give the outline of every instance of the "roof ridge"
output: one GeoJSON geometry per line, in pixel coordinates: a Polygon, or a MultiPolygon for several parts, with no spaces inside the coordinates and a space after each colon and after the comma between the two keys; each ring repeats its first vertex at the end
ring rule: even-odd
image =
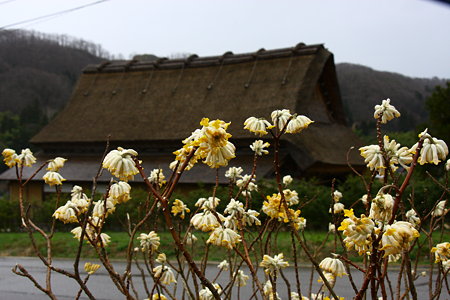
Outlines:
{"type": "Polygon", "coordinates": [[[258,59],[271,59],[281,57],[306,55],[315,54],[319,50],[324,48],[324,44],[318,44],[306,45],[302,42],[293,47],[268,50],[262,48],[255,52],[235,54],[229,50],[222,55],[198,57],[195,53],[186,58],[178,59],[170,59],[163,57],[152,61],[134,60],[119,60],[107,61],[94,65],[88,65],[83,71],[83,73],[102,73],[117,72],[138,71],[156,69],[178,69],[190,67],[203,67],[214,66],[222,64],[232,64],[252,61],[258,59]]]}

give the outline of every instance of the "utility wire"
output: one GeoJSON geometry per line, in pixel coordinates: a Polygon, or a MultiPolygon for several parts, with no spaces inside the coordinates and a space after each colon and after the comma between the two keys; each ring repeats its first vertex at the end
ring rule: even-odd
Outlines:
{"type": "MultiPolygon", "coordinates": [[[[78,10],[91,6],[93,6],[110,0],[101,0],[99,1],[93,2],[85,5],[65,10],[50,14],[30,19],[10,24],[0,27],[0,31],[1,30],[11,27],[28,23],[38,21],[42,19],[44,19],[54,17],[72,12],[78,10]]],[[[7,0],[10,1],[15,1],[13,0],[7,0]]],[[[0,4],[3,3],[5,2],[0,2],[0,4]]]]}
{"type": "Polygon", "coordinates": [[[1,0],[0,5],[9,3],[17,0],[4,0],[6,1],[2,1],[1,0]]]}

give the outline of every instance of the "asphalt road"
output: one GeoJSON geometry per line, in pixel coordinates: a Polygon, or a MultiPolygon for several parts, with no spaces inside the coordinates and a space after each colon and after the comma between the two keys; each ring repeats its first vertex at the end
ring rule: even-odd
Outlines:
{"type": "MultiPolygon", "coordinates": [[[[41,284],[45,279],[45,269],[40,261],[34,258],[14,257],[0,257],[0,300],[26,300],[31,299],[35,300],[48,299],[42,292],[35,288],[32,282],[26,278],[18,276],[12,273],[11,269],[17,263],[21,263],[41,284]]],[[[102,268],[89,279],[88,286],[92,292],[96,299],[102,300],[125,299],[118,291],[103,268],[102,268]]],[[[58,298],[63,300],[68,299],[73,299],[78,290],[78,286],[73,280],[58,274],[54,274],[52,278],[52,283],[54,291],[58,298]]],[[[347,299],[352,299],[355,294],[349,283],[349,281],[346,276],[337,279],[335,291],[338,295],[347,299]]],[[[428,299],[428,291],[427,278],[422,277],[416,280],[416,288],[419,296],[418,299],[428,299]]],[[[302,293],[306,293],[308,289],[310,274],[310,268],[301,268],[300,277],[302,288],[302,293]]],[[[287,286],[281,278],[277,282],[277,289],[282,299],[287,299],[287,286]]],[[[73,269],[71,260],[56,260],[53,265],[70,271],[73,269]]],[[[249,283],[246,287],[242,287],[240,293],[240,299],[244,300],[251,298],[251,284],[249,283]]],[[[139,293],[140,299],[146,298],[141,278],[134,279],[135,287],[139,293]]],[[[293,268],[287,268],[283,272],[294,287],[295,275],[293,268]]],[[[213,278],[216,276],[218,270],[214,264],[207,266],[207,278],[213,278]]],[[[318,275],[314,274],[313,287],[312,292],[317,291],[320,285],[317,281],[318,275]]],[[[361,284],[362,276],[354,271],[353,272],[357,287],[361,284]]],[[[124,269],[124,265],[121,261],[113,264],[119,272],[124,269]]],[[[395,283],[396,279],[395,273],[391,273],[391,282],[395,283]]],[[[440,299],[450,299],[449,294],[443,294],[440,299]]],[[[227,284],[225,277],[224,280],[218,282],[223,286],[227,284]]],[[[181,287],[181,279],[179,281],[178,294],[181,287]]],[[[248,270],[244,269],[245,274],[249,274],[248,270]]],[[[87,299],[87,297],[83,296],[79,299],[87,299]]],[[[238,299],[235,294],[232,299],[238,299]]],[[[261,271],[261,278],[264,276],[261,271]]],[[[146,278],[150,282],[153,280],[146,278]]],[[[173,289],[173,285],[169,288],[173,289]]],[[[149,285],[151,289],[151,283],[149,285]]]]}

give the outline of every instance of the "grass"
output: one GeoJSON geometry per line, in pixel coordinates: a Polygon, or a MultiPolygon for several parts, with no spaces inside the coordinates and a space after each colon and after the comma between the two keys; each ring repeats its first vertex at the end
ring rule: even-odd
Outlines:
{"type": "MultiPolygon", "coordinates": [[[[32,245],[26,233],[14,233],[0,233],[0,256],[34,256],[32,245]]],[[[60,258],[73,258],[76,253],[78,245],[78,241],[74,239],[72,234],[68,232],[56,232],[53,238],[53,256],[60,258]]],[[[128,234],[124,232],[107,232],[111,237],[111,242],[107,249],[109,256],[114,259],[125,259],[128,245],[128,234]]],[[[274,253],[284,252],[287,259],[291,257],[292,249],[291,237],[288,232],[279,232],[277,237],[278,241],[277,246],[272,248],[274,253]]],[[[160,232],[159,235],[161,240],[160,251],[165,253],[169,259],[176,257],[176,248],[169,232],[160,232]]],[[[201,232],[195,232],[195,236],[199,239],[192,250],[195,260],[201,260],[206,250],[205,242],[208,238],[208,234],[201,232]]],[[[208,260],[215,261],[220,261],[229,256],[226,248],[212,246],[208,248],[208,260]]],[[[319,232],[304,234],[309,244],[319,245],[325,237],[327,233],[319,232]]],[[[95,251],[91,246],[84,245],[82,255],[84,257],[95,257],[95,251]]],[[[45,252],[45,243],[43,238],[37,234],[34,234],[36,241],[40,250],[45,252]]],[[[134,247],[139,247],[139,241],[135,240],[134,247]]],[[[255,235],[249,234],[249,238],[255,235]]]]}
{"type": "MultiPolygon", "coordinates": [[[[32,246],[27,234],[14,232],[15,233],[0,233],[0,256],[35,256],[32,246]]],[[[334,249],[334,237],[330,235],[324,244],[324,240],[328,237],[326,232],[317,232],[305,231],[304,237],[311,253],[316,253],[317,259],[321,259],[333,252],[342,253],[342,248],[338,245],[337,250],[334,249]],[[320,251],[316,250],[323,244],[323,246],[320,251]]],[[[221,261],[229,256],[228,250],[222,247],[211,246],[206,248],[204,243],[208,238],[208,234],[201,232],[194,232],[198,239],[193,248],[189,248],[195,260],[201,260],[207,250],[209,261],[221,261]]],[[[53,238],[53,256],[59,258],[73,258],[76,254],[78,246],[78,241],[74,239],[72,234],[68,232],[56,232],[53,238]]],[[[284,253],[286,259],[292,262],[293,256],[291,237],[289,232],[280,231],[271,233],[271,243],[267,244],[272,254],[284,253]]],[[[128,234],[124,232],[107,232],[111,237],[111,244],[106,248],[111,259],[125,259],[128,245],[128,234]]],[[[171,236],[169,232],[160,232],[159,235],[161,240],[160,251],[165,253],[169,259],[175,259],[177,251],[171,236]]],[[[88,245],[84,245],[82,253],[82,257],[89,258],[96,256],[94,249],[88,245]]],[[[265,248],[266,244],[256,244],[253,251],[251,251],[251,255],[266,253],[265,248]]],[[[45,246],[44,239],[36,233],[35,235],[36,241],[40,250],[45,254],[45,246]]],[[[306,254],[300,250],[300,246],[297,242],[296,245],[300,262],[307,262],[306,254]]],[[[421,262],[428,262],[428,257],[426,251],[422,251],[421,262]]],[[[362,261],[362,257],[357,256],[353,256],[352,260],[357,261],[362,261]]],[[[256,234],[248,233],[246,237],[251,240],[256,234]]],[[[449,240],[450,234],[444,234],[444,241],[449,240]]],[[[135,240],[133,247],[139,247],[139,241],[135,240]]],[[[416,253],[413,249],[410,256],[414,259],[416,253]]],[[[438,235],[435,236],[436,240],[434,244],[438,243],[438,235]]],[[[421,239],[425,238],[421,235],[421,239]]]]}

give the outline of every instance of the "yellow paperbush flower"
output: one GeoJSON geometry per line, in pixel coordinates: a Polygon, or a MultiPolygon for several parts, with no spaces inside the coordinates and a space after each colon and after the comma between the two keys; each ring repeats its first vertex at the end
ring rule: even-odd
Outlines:
{"type": "MultiPolygon", "coordinates": [[[[323,275],[324,275],[327,281],[331,287],[335,287],[334,286],[336,282],[336,276],[332,273],[325,271],[323,271],[323,275]]],[[[318,283],[322,283],[324,282],[320,276],[318,280],[318,283]]],[[[324,286],[323,288],[327,290],[325,285],[322,286],[324,286]]]]}
{"type": "MultiPolygon", "coordinates": [[[[215,299],[212,293],[208,287],[205,287],[199,291],[199,300],[213,300],[215,299]]],[[[222,290],[219,284],[215,283],[213,283],[214,288],[216,289],[219,294],[223,291],[222,290]]]]}
{"type": "Polygon", "coordinates": [[[187,245],[192,245],[198,240],[196,236],[193,234],[189,232],[186,234],[185,243],[187,245]]]}
{"type": "MultiPolygon", "coordinates": [[[[173,153],[176,157],[175,156],[175,161],[171,163],[169,167],[173,170],[174,170],[176,165],[179,163],[180,167],[186,160],[188,155],[195,149],[194,146],[190,145],[184,145],[183,147],[173,153]]],[[[185,170],[189,170],[197,163],[200,158],[198,155],[194,155],[189,161],[185,169],[185,170]]]]}
{"type": "Polygon", "coordinates": [[[19,160],[18,164],[19,166],[24,165],[22,166],[31,167],[35,162],[36,164],[36,159],[33,155],[33,154],[29,148],[25,148],[27,149],[23,149],[20,155],[18,155],[17,159],[19,160]]]}
{"type": "Polygon", "coordinates": [[[288,124],[286,128],[286,133],[297,133],[302,131],[302,130],[307,128],[310,124],[314,123],[314,121],[303,115],[297,115],[292,118],[288,124]]]}
{"type": "Polygon", "coordinates": [[[236,186],[241,189],[242,189],[245,187],[246,187],[244,191],[243,189],[243,194],[246,195],[246,194],[251,192],[252,191],[257,191],[258,189],[258,187],[256,183],[256,179],[255,176],[249,175],[246,174],[236,181],[236,186]]]}
{"type": "Polygon", "coordinates": [[[405,215],[407,219],[407,221],[411,223],[416,227],[421,223],[420,219],[417,215],[416,211],[413,209],[411,209],[407,211],[405,215]]]}
{"type": "Polygon", "coordinates": [[[385,100],[382,100],[382,104],[380,105],[376,105],[375,107],[374,118],[377,119],[381,119],[381,123],[385,124],[386,123],[396,117],[400,117],[400,114],[394,106],[390,104],[390,100],[389,98],[385,100]]]}
{"type": "Polygon", "coordinates": [[[155,231],[151,231],[147,234],[143,233],[139,234],[141,235],[136,239],[140,240],[140,244],[142,251],[146,251],[149,250],[150,252],[154,252],[159,248],[160,242],[160,238],[155,231]]]}
{"type": "MultiPolygon", "coordinates": [[[[86,227],[84,238],[84,240],[89,241],[89,243],[93,246],[91,243],[96,243],[96,246],[100,247],[102,246],[107,247],[111,240],[111,238],[108,234],[104,233],[100,233],[100,236],[97,231],[97,226],[99,226],[101,221],[99,218],[95,217],[89,217],[88,223],[86,227]]],[[[81,238],[82,228],[79,226],[71,230],[71,233],[74,234],[74,238],[78,240],[82,239],[81,238]]]]}
{"type": "Polygon", "coordinates": [[[79,186],[76,185],[72,188],[71,193],[71,198],[70,202],[76,207],[79,212],[80,213],[84,213],[87,209],[89,205],[90,201],[86,194],[83,193],[83,189],[79,186]]]}
{"type": "Polygon", "coordinates": [[[245,120],[244,125],[244,129],[248,130],[260,136],[266,135],[268,134],[267,130],[273,128],[274,126],[267,121],[267,120],[263,118],[250,117],[245,120]]]}
{"type": "Polygon", "coordinates": [[[67,160],[67,159],[60,157],[56,157],[48,162],[47,170],[50,171],[56,172],[61,168],[62,168],[67,160]]]}
{"type": "Polygon", "coordinates": [[[173,203],[171,211],[174,216],[176,216],[179,214],[180,214],[180,218],[183,219],[185,218],[185,214],[190,212],[190,209],[180,200],[179,199],[175,199],[173,203]]]}
{"type": "Polygon", "coordinates": [[[210,197],[206,198],[199,198],[197,202],[195,204],[196,207],[199,207],[204,210],[210,210],[215,209],[220,202],[220,199],[216,197],[210,197]]]}
{"type": "Polygon", "coordinates": [[[298,218],[297,218],[293,220],[294,224],[294,228],[296,228],[298,230],[304,230],[306,228],[306,224],[307,220],[305,218],[301,217],[300,217],[298,218]]]}
{"type": "Polygon", "coordinates": [[[380,169],[383,174],[384,174],[385,165],[384,164],[383,154],[378,145],[371,145],[362,147],[359,148],[360,152],[360,155],[365,159],[365,163],[366,163],[370,170],[376,170],[380,172],[380,169]]]}
{"type": "Polygon", "coordinates": [[[50,185],[51,186],[58,185],[62,185],[62,182],[66,180],[58,173],[53,171],[49,171],[45,174],[44,174],[43,178],[46,184],[50,185]]]}
{"type": "Polygon", "coordinates": [[[229,214],[230,216],[235,218],[243,216],[245,211],[244,210],[244,205],[243,203],[232,198],[228,204],[224,211],[225,214],[229,214]]]}
{"type": "Polygon", "coordinates": [[[227,271],[229,268],[229,262],[228,264],[227,260],[224,260],[218,264],[217,268],[218,268],[223,271],[227,271]]]}
{"type": "Polygon", "coordinates": [[[289,110],[285,109],[281,109],[283,110],[276,110],[271,113],[271,118],[274,125],[280,131],[284,128],[286,124],[292,117],[292,116],[289,110]]]}
{"type": "Polygon", "coordinates": [[[292,183],[293,179],[291,175],[287,175],[283,177],[282,180],[284,186],[286,187],[292,183]]]}
{"type": "Polygon", "coordinates": [[[4,158],[4,163],[10,168],[14,166],[18,163],[20,162],[20,161],[17,154],[16,154],[15,150],[7,148],[2,151],[2,155],[4,158]]]}
{"type": "Polygon", "coordinates": [[[335,202],[339,202],[340,200],[343,196],[343,195],[339,190],[335,190],[332,195],[334,203],[335,202]]]}
{"type": "Polygon", "coordinates": [[[88,262],[86,262],[84,266],[84,270],[90,275],[94,274],[101,266],[99,264],[95,264],[88,262]]]}
{"type": "Polygon", "coordinates": [[[299,199],[298,194],[295,190],[285,189],[284,188],[283,192],[285,199],[288,205],[289,206],[294,205],[299,203],[299,199]]]}
{"type": "MultiPolygon", "coordinates": [[[[190,222],[196,229],[206,232],[211,231],[220,226],[220,223],[216,216],[210,211],[208,210],[203,211],[205,212],[195,214],[191,219],[190,222]]],[[[221,220],[221,222],[225,220],[224,216],[218,213],[217,214],[221,220]]]]}
{"type": "Polygon", "coordinates": [[[408,169],[409,167],[408,165],[412,163],[413,157],[411,151],[406,147],[401,147],[401,145],[394,140],[390,140],[389,136],[385,135],[383,141],[384,149],[389,159],[390,164],[393,171],[395,171],[397,168],[396,164],[400,164],[403,168],[408,169]]]}
{"type": "Polygon", "coordinates": [[[340,276],[347,275],[344,264],[337,258],[327,257],[320,262],[319,266],[322,270],[332,274],[332,275],[342,277],[340,276]]]}
{"type": "MultiPolygon", "coordinates": [[[[343,203],[337,202],[339,203],[334,203],[333,206],[333,213],[336,214],[343,212],[345,208],[345,205],[343,203]]],[[[331,207],[329,212],[331,213],[331,207]]]]}
{"type": "Polygon", "coordinates": [[[155,278],[159,280],[159,282],[165,285],[168,285],[172,283],[176,283],[177,282],[174,275],[172,268],[169,267],[164,265],[160,265],[153,268],[153,271],[155,278]]]}
{"type": "Polygon", "coordinates": [[[450,243],[448,242],[443,242],[445,243],[440,243],[431,249],[431,253],[434,253],[435,257],[435,263],[442,262],[446,262],[450,260],[450,243]]]}
{"type": "Polygon", "coordinates": [[[389,225],[385,225],[385,230],[382,236],[382,246],[381,250],[385,251],[384,257],[391,255],[401,254],[402,250],[409,250],[410,245],[412,241],[417,238],[420,234],[414,227],[411,223],[404,221],[399,221],[389,225]]]}
{"type": "MultiPolygon", "coordinates": [[[[413,159],[411,151],[407,147],[403,147],[394,140],[390,140],[388,136],[384,136],[383,143],[384,150],[389,159],[389,166],[393,172],[399,167],[396,165],[400,165],[407,170],[413,159]]],[[[387,167],[385,160],[383,156],[383,152],[378,145],[370,145],[359,148],[360,154],[365,160],[365,162],[370,170],[375,170],[382,176],[383,176],[387,167]]]]}
{"type": "Polygon", "coordinates": [[[115,206],[116,204],[115,200],[113,198],[109,197],[106,201],[106,205],[104,200],[100,200],[96,202],[94,202],[94,207],[92,212],[92,216],[95,217],[101,218],[101,217],[105,216],[105,219],[110,214],[114,212],[116,208],[115,206]]]}
{"type": "Polygon", "coordinates": [[[247,285],[247,282],[249,278],[249,276],[245,274],[242,270],[238,270],[236,275],[236,273],[233,274],[233,278],[235,275],[236,277],[235,285],[238,286],[242,287],[247,285]]]}
{"type": "Polygon", "coordinates": [[[273,194],[272,196],[268,196],[266,197],[267,201],[264,201],[263,204],[262,211],[272,218],[278,218],[280,214],[281,211],[284,210],[284,206],[281,202],[281,195],[279,194],[273,194]]]}
{"type": "Polygon", "coordinates": [[[360,218],[357,218],[354,216],[353,209],[349,210],[345,209],[343,215],[347,217],[342,221],[340,226],[337,230],[343,231],[345,237],[344,242],[348,250],[352,250],[354,248],[361,255],[365,253],[370,250],[371,244],[371,235],[374,230],[375,226],[374,222],[369,218],[362,214],[360,218]]]}
{"type": "MultiPolygon", "coordinates": [[[[155,295],[154,293],[151,300],[167,300],[167,297],[162,294],[160,294],[156,293],[155,295]]],[[[146,300],[148,300],[147,298],[146,300]]]]}
{"type": "MultiPolygon", "coordinates": [[[[432,163],[436,165],[445,160],[449,152],[448,147],[444,141],[433,137],[428,133],[426,128],[422,133],[419,134],[419,137],[424,138],[423,146],[420,151],[420,155],[417,161],[422,165],[428,163],[432,163]]],[[[418,142],[409,150],[413,153],[415,153],[418,146],[418,142]]]]}
{"type": "Polygon", "coordinates": [[[108,153],[105,158],[102,164],[104,168],[111,172],[111,174],[119,178],[120,180],[125,181],[131,180],[139,171],[136,166],[133,160],[133,156],[137,156],[138,154],[135,150],[131,149],[125,149],[121,147],[118,147],[117,150],[113,150],[108,153]]]}
{"type": "Polygon", "coordinates": [[[445,207],[447,200],[442,200],[437,203],[434,209],[431,214],[434,217],[439,217],[447,213],[447,209],[446,211],[445,207]]]}
{"type": "Polygon", "coordinates": [[[237,179],[242,177],[241,174],[243,171],[242,167],[230,167],[225,173],[225,177],[230,179],[230,181],[234,183],[237,179]]]}
{"type": "Polygon", "coordinates": [[[289,266],[288,262],[284,260],[284,256],[283,253],[279,253],[279,254],[272,257],[268,255],[264,255],[263,258],[262,263],[261,261],[260,266],[264,268],[266,273],[266,274],[270,274],[272,275],[276,273],[279,269],[285,268],[289,266]]]}
{"type": "Polygon", "coordinates": [[[301,212],[300,210],[294,210],[288,207],[287,211],[285,206],[290,204],[286,201],[286,205],[284,204],[282,203],[282,199],[280,193],[271,195],[266,197],[267,201],[264,201],[263,204],[262,211],[270,217],[275,218],[279,221],[281,221],[285,223],[289,223],[289,219],[294,223],[294,227],[298,230],[303,222],[299,216],[301,212]]]}
{"type": "MultiPolygon", "coordinates": [[[[227,140],[232,136],[226,130],[230,124],[220,120],[211,121],[207,118],[203,118],[199,124],[203,127],[194,131],[191,136],[183,140],[184,147],[174,152],[176,161],[183,163],[186,161],[188,155],[195,150],[194,156],[191,159],[186,169],[190,169],[199,160],[203,160],[205,164],[206,164],[212,168],[216,168],[227,165],[229,160],[235,157],[235,146],[227,140]]],[[[170,165],[174,167],[174,163],[170,165]]]]}
{"type": "Polygon", "coordinates": [[[277,291],[275,294],[275,298],[274,296],[272,282],[271,284],[270,280],[267,280],[265,284],[264,283],[263,292],[265,296],[267,296],[269,300],[281,300],[277,291]]]}
{"type": "Polygon", "coordinates": [[[371,204],[369,218],[381,222],[387,222],[391,219],[392,215],[393,205],[394,207],[394,201],[393,197],[389,194],[385,194],[381,190],[374,199],[373,199],[371,204]]]}
{"type": "Polygon", "coordinates": [[[255,155],[260,156],[262,156],[263,154],[267,154],[270,152],[264,148],[266,148],[270,146],[270,143],[262,141],[263,140],[257,140],[251,145],[250,146],[251,150],[255,152],[255,155]]]}
{"type": "Polygon", "coordinates": [[[71,201],[67,201],[67,203],[57,209],[56,210],[52,216],[53,217],[65,223],[78,222],[78,218],[77,217],[80,211],[79,211],[75,205],[73,205],[71,201]]]}
{"type": "Polygon", "coordinates": [[[167,257],[166,257],[165,253],[162,253],[158,254],[158,255],[156,259],[156,262],[163,264],[167,261],[167,257]]]}
{"type": "Polygon", "coordinates": [[[233,249],[240,241],[241,243],[241,236],[231,229],[227,228],[223,228],[222,226],[219,226],[212,232],[209,238],[206,242],[206,243],[210,243],[214,245],[219,246],[225,247],[229,249],[233,249]]]}
{"type": "Polygon", "coordinates": [[[160,187],[166,183],[165,177],[162,169],[154,169],[150,172],[150,176],[148,178],[149,181],[154,184],[159,186],[160,187]]]}
{"type": "Polygon", "coordinates": [[[110,187],[108,196],[113,199],[119,203],[124,203],[130,200],[131,198],[130,194],[131,188],[131,187],[127,182],[123,181],[119,181],[119,182],[112,184],[110,187]]]}
{"type": "Polygon", "coordinates": [[[230,124],[220,120],[209,121],[209,118],[204,118],[200,123],[203,127],[203,136],[199,138],[199,147],[196,152],[196,154],[203,159],[206,164],[212,168],[216,168],[227,165],[229,160],[235,157],[235,146],[227,140],[232,136],[226,130],[230,124]]]}

